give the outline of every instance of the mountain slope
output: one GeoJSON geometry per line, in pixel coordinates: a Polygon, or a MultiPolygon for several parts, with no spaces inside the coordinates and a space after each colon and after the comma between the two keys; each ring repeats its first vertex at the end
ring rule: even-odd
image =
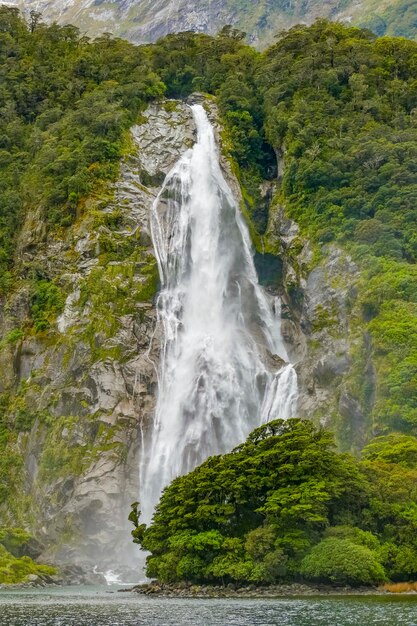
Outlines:
{"type": "Polygon", "coordinates": [[[203,3],[195,3],[188,0],[97,0],[7,0],[0,3],[15,5],[28,12],[32,10],[40,11],[47,21],[56,21],[61,24],[74,24],[92,37],[107,31],[135,42],[151,42],[169,33],[190,30],[199,32],[216,33],[226,24],[230,24],[248,33],[249,42],[262,47],[272,42],[277,33],[298,23],[312,23],[318,16],[371,28],[379,35],[385,34],[415,38],[417,33],[417,9],[414,0],[365,0],[359,3],[354,0],[329,0],[322,2],[315,0],[261,0],[256,3],[245,0],[213,0],[203,3]]]}

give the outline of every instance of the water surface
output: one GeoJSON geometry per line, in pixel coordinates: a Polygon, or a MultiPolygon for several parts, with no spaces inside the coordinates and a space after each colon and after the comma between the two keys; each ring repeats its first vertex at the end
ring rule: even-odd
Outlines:
{"type": "Polygon", "coordinates": [[[369,596],[312,598],[258,599],[243,600],[237,599],[177,599],[149,598],[130,593],[110,593],[106,588],[73,588],[33,591],[0,591],[0,626],[417,626],[417,596],[373,597],[369,596]]]}

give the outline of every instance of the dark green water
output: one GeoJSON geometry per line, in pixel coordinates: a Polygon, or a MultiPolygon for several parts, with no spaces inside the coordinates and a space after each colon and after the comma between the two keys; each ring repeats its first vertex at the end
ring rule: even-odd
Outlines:
{"type": "Polygon", "coordinates": [[[417,596],[395,597],[346,597],[258,600],[201,600],[146,598],[128,593],[108,593],[105,589],[85,588],[64,588],[51,591],[0,591],[0,626],[375,626],[417,626],[417,596]]]}

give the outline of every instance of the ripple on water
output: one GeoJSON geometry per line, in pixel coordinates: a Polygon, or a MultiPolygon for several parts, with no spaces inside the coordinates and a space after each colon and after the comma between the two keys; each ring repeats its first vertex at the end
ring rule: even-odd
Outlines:
{"type": "Polygon", "coordinates": [[[0,592],[0,626],[417,626],[417,597],[347,597],[262,600],[211,600],[147,598],[129,594],[109,594],[102,590],[68,589],[51,592],[0,592]]]}

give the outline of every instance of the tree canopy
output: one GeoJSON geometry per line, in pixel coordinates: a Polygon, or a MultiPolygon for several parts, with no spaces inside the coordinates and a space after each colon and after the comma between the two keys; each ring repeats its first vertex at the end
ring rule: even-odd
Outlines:
{"type": "Polygon", "coordinates": [[[395,579],[414,575],[416,544],[414,508],[417,474],[396,463],[376,461],[359,462],[350,456],[336,453],[332,434],[306,420],[291,419],[287,421],[278,420],[256,429],[243,444],[228,454],[211,458],[188,475],[176,479],[165,489],[150,526],[141,525],[136,502],[131,518],[136,527],[132,534],[136,542],[151,553],[147,560],[147,575],[162,581],[233,582],[266,583],[299,579],[352,585],[379,583],[389,576],[395,579]],[[401,494],[397,493],[397,480],[402,482],[401,494]],[[397,478],[387,481],[387,474],[397,478]]]}

